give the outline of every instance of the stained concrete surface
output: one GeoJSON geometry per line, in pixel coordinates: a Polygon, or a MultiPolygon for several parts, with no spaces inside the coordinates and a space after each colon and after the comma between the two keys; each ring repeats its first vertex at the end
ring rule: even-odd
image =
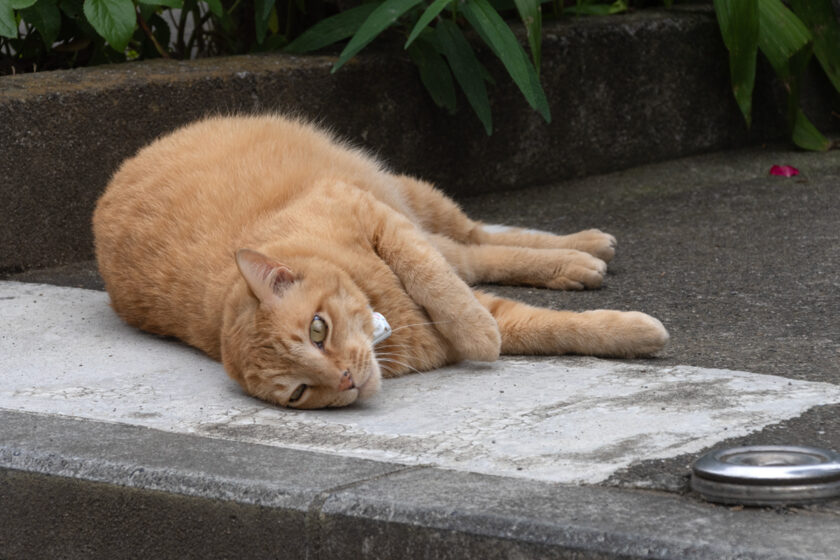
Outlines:
{"type": "Polygon", "coordinates": [[[837,319],[840,294],[840,244],[840,151],[821,154],[798,152],[770,147],[718,153],[679,160],[517,192],[495,194],[463,200],[465,210],[490,222],[510,222],[537,228],[566,232],[596,226],[618,237],[617,255],[601,289],[579,293],[520,288],[493,288],[498,294],[522,297],[535,304],[575,310],[598,308],[636,309],[660,318],[671,333],[671,342],[655,363],[677,363],[767,372],[791,377],[837,382],[840,377],[840,323],[837,319]],[[800,176],[789,178],[768,176],[773,164],[791,164],[802,170],[800,176]]]}

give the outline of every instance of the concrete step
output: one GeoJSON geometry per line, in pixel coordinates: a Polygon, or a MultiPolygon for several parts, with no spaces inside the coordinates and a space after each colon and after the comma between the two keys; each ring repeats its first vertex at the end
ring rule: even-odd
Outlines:
{"type": "Polygon", "coordinates": [[[0,482],[0,541],[4,558],[483,558],[691,558],[834,559],[840,542],[836,516],[827,513],[783,514],[773,511],[723,508],[659,493],[560,484],[429,467],[417,467],[153,430],[139,427],[16,412],[1,411],[2,434],[0,482]]]}
{"type": "MultiPolygon", "coordinates": [[[[496,63],[499,85],[491,90],[495,133],[489,138],[462,98],[460,112],[453,118],[433,105],[408,58],[370,51],[331,75],[334,56],[297,57],[273,54],[181,61],[157,61],[2,77],[0,83],[0,200],[6,201],[0,232],[0,273],[55,266],[93,258],[89,219],[94,203],[121,161],[157,136],[209,113],[287,111],[319,121],[358,145],[377,153],[394,169],[434,181],[451,194],[462,196],[546,184],[565,178],[609,172],[627,167],[784,137],[785,94],[767,64],[759,64],[752,129],[748,131],[732,95],[725,50],[711,6],[690,6],[666,10],[644,10],[609,18],[575,18],[545,26],[541,78],[551,107],[552,123],[547,125],[529,106],[496,63]]],[[[838,129],[840,109],[830,84],[815,75],[802,89],[804,112],[823,130],[838,129]]]]}

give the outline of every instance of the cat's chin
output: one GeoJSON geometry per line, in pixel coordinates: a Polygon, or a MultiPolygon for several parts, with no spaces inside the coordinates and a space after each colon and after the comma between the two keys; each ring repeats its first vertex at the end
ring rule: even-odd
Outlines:
{"type": "Polygon", "coordinates": [[[370,397],[378,392],[381,386],[381,373],[378,365],[374,362],[371,366],[367,379],[361,384],[356,387],[359,399],[365,399],[370,397]]]}

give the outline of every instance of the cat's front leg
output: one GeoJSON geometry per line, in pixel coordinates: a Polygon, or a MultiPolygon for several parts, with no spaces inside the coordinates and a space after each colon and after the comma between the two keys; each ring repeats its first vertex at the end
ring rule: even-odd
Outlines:
{"type": "Polygon", "coordinates": [[[368,238],[379,257],[387,264],[400,280],[407,294],[428,313],[436,328],[449,342],[457,358],[484,361],[493,361],[498,358],[501,346],[501,337],[495,320],[488,310],[477,301],[471,290],[457,275],[441,254],[407,218],[366,193],[361,193],[359,208],[359,221],[368,233],[368,238]]]}

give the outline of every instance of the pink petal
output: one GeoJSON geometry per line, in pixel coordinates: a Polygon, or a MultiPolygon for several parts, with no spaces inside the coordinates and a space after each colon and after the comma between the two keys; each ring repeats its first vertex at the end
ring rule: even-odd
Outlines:
{"type": "Polygon", "coordinates": [[[773,165],[770,170],[770,175],[790,177],[795,176],[799,174],[799,170],[794,167],[786,165],[773,165]]]}

